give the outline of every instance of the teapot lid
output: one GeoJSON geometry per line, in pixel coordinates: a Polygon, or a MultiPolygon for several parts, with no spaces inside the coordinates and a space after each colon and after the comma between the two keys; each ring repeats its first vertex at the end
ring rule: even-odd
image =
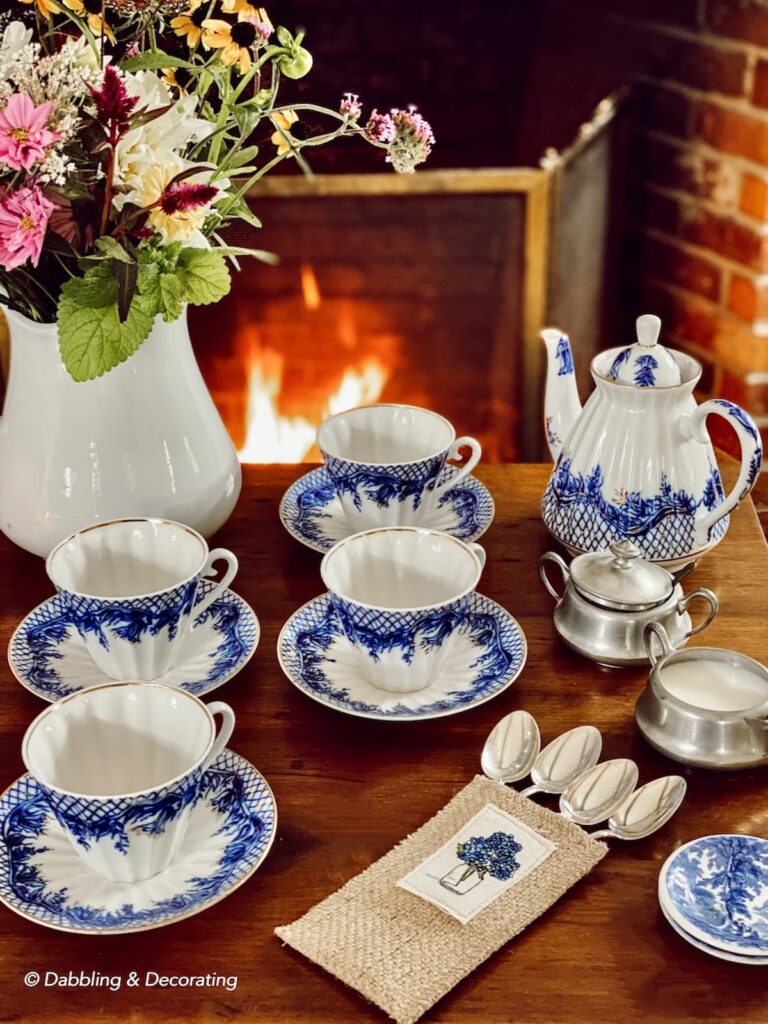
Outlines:
{"type": "Polygon", "coordinates": [[[571,578],[578,591],[594,603],[614,610],[639,611],[664,603],[672,593],[675,583],[673,576],[665,569],[641,557],[640,549],[630,541],[624,540],[612,543],[609,549],[581,554],[574,558],[570,567],[571,578]]]}
{"type": "Polygon", "coordinates": [[[652,314],[645,314],[638,317],[636,322],[637,342],[621,350],[615,358],[607,374],[610,379],[641,388],[665,387],[679,385],[682,380],[681,367],[670,351],[657,342],[661,327],[661,318],[652,314]]]}

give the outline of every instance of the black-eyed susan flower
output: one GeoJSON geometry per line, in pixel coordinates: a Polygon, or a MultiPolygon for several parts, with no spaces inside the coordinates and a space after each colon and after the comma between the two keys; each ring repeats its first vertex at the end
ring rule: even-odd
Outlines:
{"type": "Polygon", "coordinates": [[[265,9],[257,6],[249,0],[222,0],[222,9],[224,13],[242,14],[248,17],[254,18],[257,21],[271,25],[265,9]]]}
{"type": "Polygon", "coordinates": [[[35,5],[39,13],[44,17],[49,18],[53,14],[60,13],[60,8],[56,0],[21,0],[22,3],[29,5],[35,5]]]}
{"type": "Polygon", "coordinates": [[[278,154],[282,155],[289,151],[296,140],[291,133],[291,129],[298,121],[298,116],[295,111],[288,109],[288,110],[275,112],[270,115],[271,119],[277,130],[271,135],[271,142],[276,146],[278,154]]]}
{"type": "Polygon", "coordinates": [[[247,14],[239,13],[237,22],[232,24],[220,19],[207,19],[203,23],[205,33],[203,41],[206,47],[221,50],[221,62],[226,66],[238,64],[242,73],[246,73],[251,68],[253,51],[265,41],[272,32],[271,24],[259,21],[247,14]]]}
{"type": "Polygon", "coordinates": [[[188,95],[190,84],[194,82],[194,77],[187,69],[179,67],[165,69],[162,76],[162,80],[166,85],[175,90],[180,95],[188,95]]]}
{"type": "Polygon", "coordinates": [[[196,48],[200,43],[204,33],[203,23],[208,12],[208,5],[201,7],[203,0],[191,0],[186,12],[173,18],[170,24],[176,34],[185,38],[187,45],[192,49],[196,48]]]}
{"type": "Polygon", "coordinates": [[[115,36],[104,18],[104,5],[102,0],[63,0],[64,6],[86,22],[90,31],[99,36],[105,35],[111,42],[115,43],[115,36]]]}

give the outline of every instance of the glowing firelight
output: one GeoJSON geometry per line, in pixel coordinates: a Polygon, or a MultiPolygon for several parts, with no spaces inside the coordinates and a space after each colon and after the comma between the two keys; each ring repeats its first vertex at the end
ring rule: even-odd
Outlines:
{"type": "MultiPolygon", "coordinates": [[[[302,416],[284,416],[278,410],[278,397],[282,387],[283,363],[281,356],[267,350],[251,366],[249,371],[246,440],[238,454],[241,462],[265,463],[298,463],[306,460],[314,444],[317,425],[302,416]]],[[[370,358],[360,368],[348,367],[344,370],[339,387],[328,397],[321,418],[361,404],[368,404],[378,400],[388,379],[388,372],[377,360],[370,358]]]]}

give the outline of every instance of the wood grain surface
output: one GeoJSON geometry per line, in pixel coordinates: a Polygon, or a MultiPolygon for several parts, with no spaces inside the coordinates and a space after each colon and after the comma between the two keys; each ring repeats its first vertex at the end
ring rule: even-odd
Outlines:
{"type": "MultiPolygon", "coordinates": [[[[551,602],[537,578],[537,558],[551,544],[537,512],[547,470],[545,466],[490,466],[479,472],[496,498],[497,516],[484,541],[489,556],[479,589],[517,616],[529,641],[528,663],[515,686],[487,704],[451,718],[413,723],[376,722],[345,716],[305,698],[281,675],[275,651],[278,630],[295,608],[322,591],[318,555],[300,546],[283,530],[277,515],[278,500],[301,467],[249,467],[237,512],[215,540],[235,550],[242,566],[234,587],[256,610],[262,625],[261,641],[252,663],[215,695],[230,702],[239,716],[231,746],[262,770],[276,794],[279,816],[277,840],[263,867],[231,897],[198,916],[150,933],[100,938],[62,934],[34,925],[0,906],[0,1021],[246,1021],[258,1024],[322,1024],[386,1019],[359,996],[278,942],[272,929],[293,920],[424,823],[478,772],[482,743],[496,720],[514,708],[525,707],[537,717],[545,741],[576,724],[593,723],[604,732],[604,757],[629,756],[639,761],[641,782],[679,769],[647,746],[636,730],[632,708],[644,682],[644,670],[604,671],[570,653],[554,636],[551,602]],[[175,975],[217,973],[238,977],[236,990],[125,987],[130,972],[175,975]],[[72,970],[121,976],[121,990],[24,986],[26,971],[67,973],[72,970]]],[[[709,958],[686,944],[666,925],[657,906],[656,887],[660,865],[676,846],[698,836],[729,830],[768,836],[767,768],[723,775],[682,769],[690,787],[683,808],[661,832],[640,843],[615,843],[604,861],[547,914],[440,1002],[424,1020],[446,1024],[604,1024],[629,1021],[762,1024],[768,1019],[767,972],[709,958]]],[[[684,583],[712,587],[722,600],[719,618],[692,643],[728,646],[764,661],[768,658],[768,551],[750,502],[735,515],[727,537],[684,583]]],[[[42,562],[0,541],[0,640],[4,646],[21,617],[52,592],[42,562]]],[[[44,706],[14,680],[3,658],[0,778],[7,785],[21,774],[20,741],[27,724],[44,706]]]]}

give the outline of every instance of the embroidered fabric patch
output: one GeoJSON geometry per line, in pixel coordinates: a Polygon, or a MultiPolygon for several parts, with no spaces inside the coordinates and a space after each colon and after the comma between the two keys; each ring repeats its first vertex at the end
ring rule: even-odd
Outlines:
{"type": "Polygon", "coordinates": [[[428,901],[461,922],[466,924],[545,860],[556,847],[554,843],[540,835],[524,823],[493,804],[488,803],[437,850],[397,882],[398,886],[428,901]]]}

